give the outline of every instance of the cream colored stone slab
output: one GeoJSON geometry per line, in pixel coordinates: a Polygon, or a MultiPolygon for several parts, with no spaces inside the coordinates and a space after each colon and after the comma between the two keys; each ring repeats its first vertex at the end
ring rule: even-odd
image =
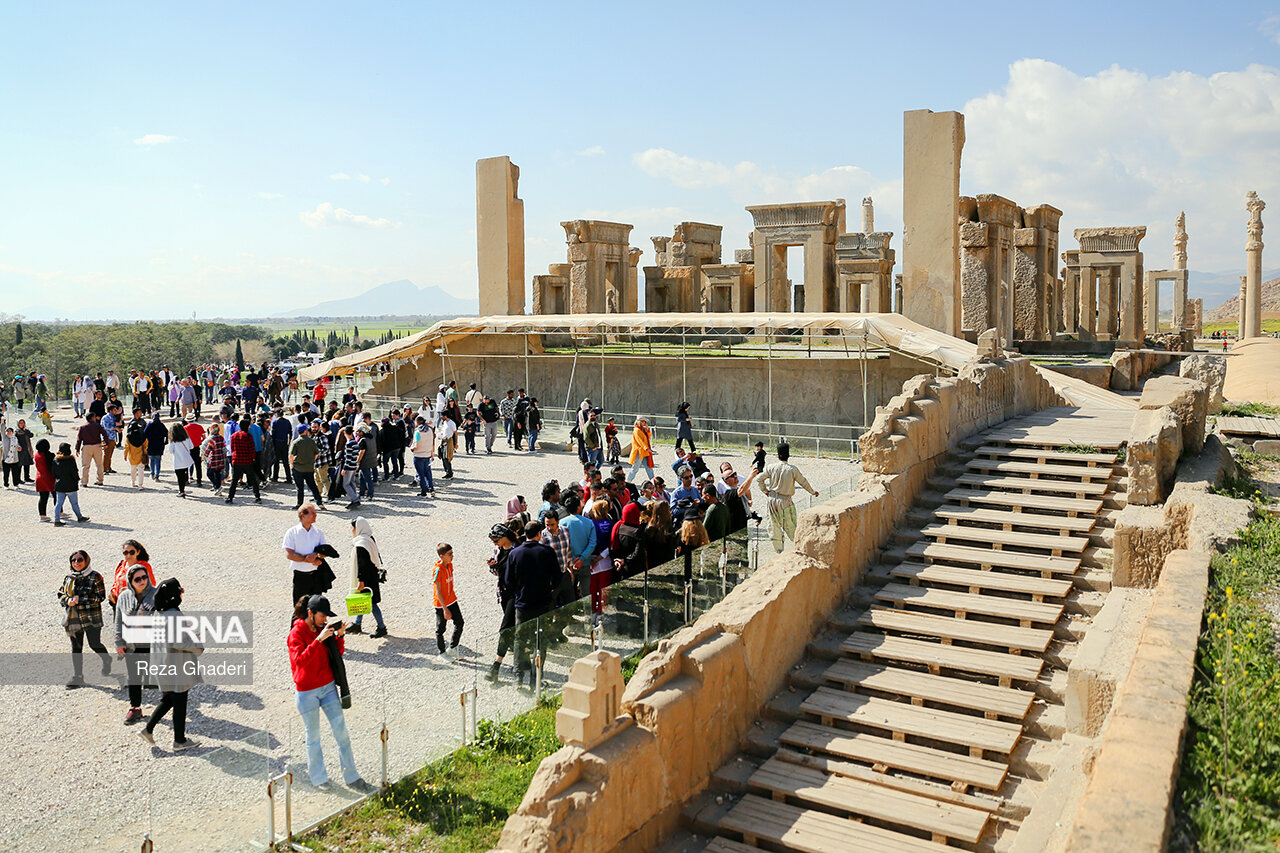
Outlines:
{"type": "Polygon", "coordinates": [[[903,211],[903,314],[910,319],[955,337],[960,337],[961,304],[959,255],[959,182],[961,155],[965,138],[963,114],[955,112],[934,113],[928,109],[904,112],[903,211]]]}
{"type": "Polygon", "coordinates": [[[525,313],[525,261],[523,201],[518,197],[519,168],[505,156],[477,160],[476,168],[476,205],[479,294],[479,310],[481,315],[516,315],[525,313]]]}

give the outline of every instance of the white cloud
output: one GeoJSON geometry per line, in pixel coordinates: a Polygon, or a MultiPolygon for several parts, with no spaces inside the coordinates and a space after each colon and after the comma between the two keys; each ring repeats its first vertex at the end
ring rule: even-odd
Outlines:
{"type": "Polygon", "coordinates": [[[390,178],[385,177],[378,180],[384,186],[389,186],[391,182],[390,178]]]}
{"type": "Polygon", "coordinates": [[[401,227],[401,223],[384,218],[375,218],[360,214],[356,214],[344,208],[335,208],[330,202],[322,202],[312,211],[302,211],[299,215],[300,220],[309,227],[318,229],[334,226],[362,227],[380,229],[401,227]]]}
{"type": "Polygon", "coordinates": [[[273,192],[260,192],[256,194],[259,199],[268,200],[272,200],[282,198],[282,194],[273,192]]]}
{"type": "Polygon", "coordinates": [[[1171,265],[1173,221],[1179,211],[1186,210],[1191,269],[1222,270],[1243,266],[1245,191],[1255,188],[1264,199],[1280,197],[1280,175],[1266,165],[1280,161],[1280,69],[1260,65],[1204,76],[1183,71],[1155,78],[1116,66],[1083,77],[1046,60],[1028,59],[1012,64],[1005,90],[976,98],[965,104],[966,134],[962,171],[963,193],[994,192],[1025,205],[1049,203],[1063,210],[1061,247],[1074,249],[1073,228],[1103,225],[1148,225],[1148,235],[1142,244],[1148,269],[1171,265]]]}
{"type": "Polygon", "coordinates": [[[340,181],[350,180],[351,176],[343,172],[339,172],[328,175],[331,180],[340,181]]]}
{"type": "Polygon", "coordinates": [[[371,180],[370,176],[366,174],[361,174],[357,176],[357,180],[363,183],[369,183],[371,180]]]}
{"type": "Polygon", "coordinates": [[[1263,35],[1276,44],[1280,46],[1280,15],[1270,15],[1259,24],[1259,30],[1263,35]]]}
{"type": "Polygon", "coordinates": [[[161,144],[171,143],[177,141],[178,137],[170,135],[151,133],[153,134],[146,134],[133,140],[134,144],[149,147],[161,144]]]}
{"type": "Polygon", "coordinates": [[[577,156],[584,157],[590,157],[603,156],[606,152],[603,146],[597,145],[592,146],[577,152],[577,156]]]}

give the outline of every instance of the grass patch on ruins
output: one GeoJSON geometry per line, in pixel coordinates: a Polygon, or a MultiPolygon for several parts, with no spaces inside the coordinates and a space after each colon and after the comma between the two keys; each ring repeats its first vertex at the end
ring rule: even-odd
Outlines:
{"type": "Polygon", "coordinates": [[[1228,402],[1223,405],[1222,410],[1216,415],[1220,417],[1256,417],[1280,415],[1280,406],[1257,402],[1232,403],[1228,402]]]}
{"type": "Polygon", "coordinates": [[[1076,443],[1069,444],[1060,446],[1056,449],[1060,452],[1082,454],[1099,453],[1099,449],[1096,445],[1076,443]]]}
{"type": "Polygon", "coordinates": [[[561,748],[555,734],[555,713],[561,703],[557,696],[505,723],[481,720],[476,743],[459,749],[392,785],[388,791],[325,823],[301,842],[315,853],[377,851],[431,851],[435,853],[459,853],[491,850],[496,844],[508,816],[518,807],[542,758],[561,748]]]}
{"type": "Polygon", "coordinates": [[[1267,605],[1280,595],[1280,519],[1264,513],[1242,533],[1242,544],[1212,558],[1205,616],[1197,654],[1197,670],[1188,703],[1189,724],[1175,805],[1176,823],[1170,850],[1240,850],[1273,849],[1280,845],[1280,659],[1277,655],[1277,631],[1267,605]]]}
{"type": "Polygon", "coordinates": [[[621,673],[625,683],[629,682],[637,670],[639,665],[643,658],[657,647],[655,643],[651,643],[644,646],[638,651],[622,660],[621,665],[621,673]]]}

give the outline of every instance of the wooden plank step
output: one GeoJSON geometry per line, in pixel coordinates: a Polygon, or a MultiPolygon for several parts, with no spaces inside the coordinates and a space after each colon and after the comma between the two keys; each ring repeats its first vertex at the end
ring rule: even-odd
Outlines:
{"type": "Polygon", "coordinates": [[[867,853],[954,853],[948,846],[909,835],[812,810],[800,808],[748,793],[720,820],[723,828],[741,834],[748,844],[756,844],[761,841],[805,853],[847,853],[853,849],[867,853]]]}
{"type": "Polygon", "coordinates": [[[1018,460],[1004,460],[985,458],[977,458],[968,462],[966,467],[971,470],[1027,475],[1033,478],[1044,476],[1073,477],[1085,480],[1105,480],[1113,476],[1110,468],[1091,467],[1083,465],[1067,465],[1018,460]]]}
{"type": "Polygon", "coordinates": [[[914,699],[986,712],[1021,719],[1026,715],[1035,696],[1034,692],[995,686],[979,682],[941,676],[897,666],[863,662],[852,659],[843,659],[830,665],[823,673],[823,678],[850,688],[860,688],[902,695],[914,699]]]}
{"type": "Polygon", "coordinates": [[[1079,553],[1088,546],[1088,538],[1035,533],[1028,533],[977,527],[966,524],[931,524],[920,529],[924,536],[940,540],[956,540],[991,543],[993,545],[1004,545],[1049,550],[1059,553],[1065,551],[1079,553]]]}
{"type": "Polygon", "coordinates": [[[997,550],[921,541],[910,546],[905,553],[910,557],[920,557],[932,560],[944,560],[974,564],[986,567],[1000,567],[1030,570],[1060,574],[1074,574],[1079,568],[1081,561],[1079,557],[1048,556],[1005,550],[997,550]]]}
{"type": "Polygon", "coordinates": [[[957,641],[1004,648],[1013,651],[1029,651],[1040,653],[1046,651],[1053,638],[1052,630],[1026,628],[974,619],[964,619],[892,609],[872,609],[859,618],[860,624],[882,630],[941,638],[945,642],[957,641]]]}
{"type": "Polygon", "coordinates": [[[793,724],[781,734],[780,741],[786,745],[841,757],[870,764],[876,769],[896,769],[931,778],[992,791],[999,789],[1008,773],[1005,763],[981,759],[876,735],[843,730],[801,721],[793,724]]]}
{"type": "Polygon", "coordinates": [[[1039,602],[993,595],[974,594],[903,584],[891,583],[881,588],[874,597],[879,601],[889,602],[895,605],[909,605],[950,611],[954,612],[1015,619],[1022,623],[1055,624],[1061,616],[1065,605],[1039,602]]]}
{"type": "Polygon", "coordinates": [[[986,571],[935,564],[904,562],[890,569],[891,576],[921,582],[942,583],[966,586],[972,593],[983,589],[1027,594],[1038,600],[1045,598],[1061,598],[1067,596],[1074,587],[1072,580],[1025,575],[1004,571],[986,571]]]}
{"type": "Polygon", "coordinates": [[[893,660],[925,665],[935,674],[944,669],[983,674],[999,678],[1002,686],[1008,686],[1013,681],[1036,681],[1044,664],[1038,657],[1023,656],[867,632],[854,632],[841,643],[840,649],[843,654],[886,660],[893,660]]]}
{"type": "Polygon", "coordinates": [[[1018,477],[1008,477],[992,474],[967,473],[956,478],[956,482],[963,485],[986,489],[1014,489],[1029,493],[1063,493],[1082,496],[1103,495],[1109,487],[1106,482],[1079,482],[1059,480],[1037,479],[1018,477]]]}
{"type": "Polygon", "coordinates": [[[1072,517],[1026,512],[1016,512],[992,509],[978,506],[960,506],[946,505],[934,510],[934,515],[954,523],[966,522],[1057,530],[1063,535],[1070,533],[1087,533],[1092,531],[1098,520],[1094,517],[1072,517]]]}
{"type": "Polygon", "coordinates": [[[773,758],[760,767],[749,780],[749,785],[771,795],[773,799],[792,798],[827,809],[929,832],[933,841],[944,842],[950,837],[971,844],[977,842],[991,816],[985,812],[920,796],[868,782],[836,775],[773,758]]]}
{"type": "Polygon", "coordinates": [[[1102,510],[1103,500],[1091,498],[1073,498],[1050,495],[1029,494],[971,489],[953,489],[944,496],[948,502],[966,504],[970,502],[1067,513],[1073,516],[1079,514],[1095,516],[1102,510]]]}
{"type": "Polygon", "coordinates": [[[1045,461],[1049,460],[1081,464],[1114,465],[1119,457],[1113,453],[1079,453],[1035,447],[984,445],[973,451],[978,455],[1007,458],[1045,461]]]}

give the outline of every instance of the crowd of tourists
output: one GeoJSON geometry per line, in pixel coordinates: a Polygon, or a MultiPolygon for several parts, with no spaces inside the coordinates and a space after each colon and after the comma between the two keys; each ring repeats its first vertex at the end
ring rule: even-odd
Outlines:
{"type": "MultiPolygon", "coordinates": [[[[32,461],[42,521],[53,497],[53,523],[61,526],[65,504],[83,522],[77,491],[125,466],[136,489],[161,480],[164,455],[169,454],[179,497],[204,484],[231,503],[242,481],[258,502],[267,482],[292,482],[298,523],[284,533],[282,548],[292,575],[290,602],[293,613],[287,643],[298,711],[305,725],[310,782],[329,786],[320,744],[320,715],[323,711],[338,747],[344,782],[358,791],[368,788],[357,772],[342,712],[352,701],[343,660],[348,636],[363,633],[364,614],[372,616],[374,640],[388,636],[382,608],[386,570],[370,520],[356,513],[350,517],[349,571],[333,569],[339,554],[316,521],[325,504],[344,497],[353,512],[374,495],[379,483],[407,476],[419,496],[435,496],[434,464],[450,479],[455,452],[492,454],[500,434],[511,451],[536,452],[543,422],[537,399],[516,388],[496,398],[471,387],[460,397],[455,382],[444,383],[415,409],[406,404],[377,420],[352,390],[327,401],[327,386],[300,387],[295,376],[265,367],[240,375],[193,369],[186,377],[133,371],[126,379],[132,417],[126,418],[119,382],[88,380],[87,402],[75,404],[76,441],[61,443],[55,456],[45,438],[32,445],[29,430],[5,432],[5,477],[24,485],[32,461]],[[368,596],[367,610],[348,622],[337,618],[327,595],[334,589],[368,596]]],[[[626,447],[617,421],[587,400],[580,404],[570,435],[582,473],[544,483],[534,507],[521,494],[510,497],[487,534],[493,550],[487,562],[502,623],[486,676],[496,682],[510,653],[515,685],[532,688],[539,630],[563,637],[565,629],[591,631],[605,614],[612,585],[684,556],[686,563],[699,547],[724,541],[767,511],[776,548],[795,533],[794,493],[799,487],[816,494],[781,443],[771,464],[759,441],[745,477],[727,460],[713,473],[695,445],[690,403],[679,405],[673,461],[657,464],[653,431],[645,417],[635,418],[626,447]]],[[[83,649],[86,643],[109,675],[113,656],[102,640],[105,604],[113,609],[116,657],[172,660],[201,654],[199,647],[126,643],[121,627],[124,616],[178,611],[182,588],[174,577],[157,584],[146,548],[132,538],[125,542],[109,587],[83,550],[75,551],[58,595],[76,667],[67,688],[83,686],[83,649]]],[[[195,745],[185,732],[188,684],[180,680],[151,684],[129,679],[126,725],[145,722],[139,735],[151,745],[159,720],[172,713],[175,751],[195,745]],[[144,688],[161,691],[151,714],[143,713],[144,688]]],[[[436,653],[444,663],[462,653],[463,609],[454,586],[453,546],[441,541],[431,571],[436,653]]]]}

